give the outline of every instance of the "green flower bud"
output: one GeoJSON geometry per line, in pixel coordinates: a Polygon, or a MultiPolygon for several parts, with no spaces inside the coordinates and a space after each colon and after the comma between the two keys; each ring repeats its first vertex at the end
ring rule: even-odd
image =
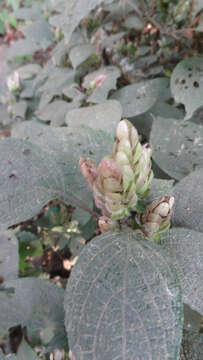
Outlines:
{"type": "Polygon", "coordinates": [[[123,121],[120,121],[117,127],[116,134],[116,138],[119,142],[120,141],[123,139],[129,139],[129,126],[127,121],[125,120],[121,120],[123,121]]]}
{"type": "Polygon", "coordinates": [[[146,145],[142,146],[139,141],[139,137],[137,131],[131,123],[127,120],[122,120],[118,125],[114,144],[113,153],[109,156],[104,157],[98,166],[89,159],[85,160],[81,159],[79,164],[82,172],[86,178],[91,189],[92,189],[96,205],[101,209],[102,215],[116,219],[121,219],[126,216],[129,216],[132,211],[136,210],[136,204],[139,196],[144,196],[152,179],[153,175],[151,168],[151,156],[152,150],[150,146],[146,145]]]}
{"type": "Polygon", "coordinates": [[[119,166],[122,167],[124,165],[129,165],[130,163],[128,157],[124,152],[120,151],[118,151],[115,155],[115,159],[119,166]]]}
{"type": "Polygon", "coordinates": [[[140,143],[138,142],[135,148],[133,156],[133,164],[136,164],[139,159],[140,159],[142,152],[142,147],[140,143]]]}
{"type": "Polygon", "coordinates": [[[125,145],[127,148],[127,143],[129,143],[132,150],[133,151],[139,140],[139,137],[136,128],[127,120],[123,120],[121,121],[120,121],[117,127],[115,145],[115,151],[119,151],[118,150],[117,146],[120,144],[123,144],[119,146],[121,146],[123,147],[126,140],[126,145],[125,145]]]}

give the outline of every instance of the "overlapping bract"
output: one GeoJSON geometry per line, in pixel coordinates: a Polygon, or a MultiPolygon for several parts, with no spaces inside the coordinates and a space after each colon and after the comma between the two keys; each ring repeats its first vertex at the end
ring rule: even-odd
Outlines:
{"type": "Polygon", "coordinates": [[[173,210],[172,208],[174,203],[174,197],[166,196],[159,199],[154,200],[150,205],[148,205],[145,211],[142,215],[139,215],[141,225],[142,225],[143,232],[148,238],[152,238],[155,233],[159,232],[159,233],[167,229],[170,225],[170,221],[173,210]]]}
{"type": "Polygon", "coordinates": [[[81,158],[79,163],[81,170],[93,192],[95,202],[97,206],[102,211],[102,215],[109,218],[118,220],[130,215],[132,211],[136,211],[137,199],[147,194],[149,185],[153,177],[153,173],[151,169],[151,158],[152,150],[150,145],[140,145],[139,138],[137,131],[131,123],[126,120],[122,120],[119,124],[117,128],[114,146],[112,154],[103,158],[103,159],[98,166],[89,158],[85,159],[81,158]]]}

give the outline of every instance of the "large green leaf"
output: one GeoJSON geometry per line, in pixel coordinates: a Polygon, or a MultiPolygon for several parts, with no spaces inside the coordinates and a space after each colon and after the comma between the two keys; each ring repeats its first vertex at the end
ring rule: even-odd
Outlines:
{"type": "Polygon", "coordinates": [[[149,80],[126,86],[122,88],[113,94],[112,98],[118,100],[121,104],[123,108],[123,117],[133,117],[144,113],[148,111],[155,103],[159,98],[162,92],[164,91],[168,84],[168,80],[165,78],[156,78],[158,79],[149,80]]]}
{"type": "Polygon", "coordinates": [[[191,308],[197,311],[203,315],[203,284],[202,280],[203,276],[203,234],[189,229],[181,228],[171,228],[169,235],[164,244],[167,254],[170,258],[172,263],[178,274],[181,283],[181,287],[183,292],[183,299],[184,303],[188,304],[191,308]]]}
{"type": "Polygon", "coordinates": [[[185,105],[186,114],[185,119],[189,119],[198,108],[203,105],[202,90],[203,92],[203,57],[190,58],[182,61],[176,66],[172,74],[171,79],[171,90],[174,97],[177,103],[181,103],[185,105]]]}
{"type": "Polygon", "coordinates": [[[83,107],[79,109],[73,110],[68,113],[66,119],[66,123],[68,127],[80,129],[81,125],[87,125],[92,128],[96,130],[100,129],[111,133],[114,135],[118,124],[121,119],[122,113],[122,108],[119,102],[113,100],[109,100],[104,103],[88,107],[83,107]]]}
{"type": "Polygon", "coordinates": [[[199,169],[189,175],[180,181],[174,188],[173,194],[175,198],[174,214],[173,221],[175,225],[189,228],[198,231],[203,232],[203,223],[202,219],[203,209],[203,169],[199,169]]]}
{"type": "Polygon", "coordinates": [[[156,102],[156,104],[146,113],[139,115],[136,116],[130,119],[130,120],[134,125],[140,134],[144,135],[149,139],[153,121],[153,116],[157,117],[158,116],[169,118],[178,119],[183,119],[183,115],[182,112],[173,106],[166,103],[159,101],[161,102],[156,102]]]}
{"type": "Polygon", "coordinates": [[[79,170],[78,163],[80,156],[87,157],[91,156],[97,163],[107,153],[112,152],[113,138],[111,135],[100,130],[99,131],[86,127],[80,127],[80,129],[56,128],[40,124],[34,121],[30,121],[21,124],[12,130],[15,137],[31,141],[31,143],[25,140],[13,139],[2,140],[0,143],[1,165],[2,180],[0,186],[1,191],[0,200],[2,204],[0,214],[0,223],[6,227],[28,219],[37,214],[46,203],[57,197],[72,203],[71,197],[79,199],[90,208],[92,207],[92,197],[91,193],[88,189],[86,182],[79,170]],[[9,161],[5,158],[9,153],[9,161]]]}
{"type": "Polygon", "coordinates": [[[0,255],[0,276],[2,276],[4,280],[4,281],[17,279],[18,277],[18,242],[12,231],[0,231],[0,250],[1,248],[0,255]]]}
{"type": "Polygon", "coordinates": [[[179,180],[194,170],[203,167],[203,130],[202,125],[198,125],[191,122],[184,123],[179,120],[156,116],[153,122],[150,140],[153,146],[153,158],[160,168],[172,177],[179,180]]]}
{"type": "Polygon", "coordinates": [[[182,331],[182,308],[181,293],[176,274],[170,265],[165,254],[163,255],[159,247],[152,242],[140,238],[133,232],[113,233],[107,233],[92,240],[83,250],[73,270],[66,290],[65,303],[66,318],[65,323],[68,334],[69,344],[74,356],[75,360],[90,360],[95,359],[100,360],[119,359],[132,360],[144,359],[178,359],[178,354],[182,331]]]}
{"type": "Polygon", "coordinates": [[[57,162],[65,166],[72,164],[73,168],[77,171],[76,167],[77,167],[80,156],[86,157],[90,157],[98,162],[105,155],[112,152],[113,144],[113,135],[107,132],[101,130],[97,130],[82,124],[78,127],[70,127],[59,128],[43,125],[36,121],[28,121],[30,122],[25,122],[18,125],[12,130],[12,136],[23,139],[25,139],[37,145],[52,156],[52,158],[56,158],[57,162]]]}
{"type": "Polygon", "coordinates": [[[63,188],[63,181],[61,178],[62,173],[57,165],[55,160],[50,157],[47,153],[42,151],[39,147],[28,142],[16,139],[9,138],[0,141],[0,166],[1,170],[0,193],[0,222],[1,226],[7,227],[17,223],[28,219],[38,213],[43,206],[52,199],[56,197],[57,191],[56,189],[63,188]]]}
{"type": "Polygon", "coordinates": [[[47,345],[51,346],[51,344],[55,342],[55,339],[58,339],[58,343],[60,347],[66,346],[64,323],[64,314],[63,305],[64,290],[61,288],[52,284],[48,281],[37,278],[23,278],[16,280],[10,281],[6,283],[7,287],[11,287],[15,290],[14,294],[9,295],[5,292],[0,292],[0,302],[1,306],[0,319],[0,334],[2,335],[6,333],[9,328],[20,324],[27,327],[28,337],[34,340],[40,340],[45,343],[47,339],[46,334],[48,331],[50,335],[47,345]]]}

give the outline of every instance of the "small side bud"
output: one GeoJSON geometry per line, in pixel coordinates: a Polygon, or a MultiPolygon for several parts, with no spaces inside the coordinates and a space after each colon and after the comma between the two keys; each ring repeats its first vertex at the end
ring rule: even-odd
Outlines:
{"type": "Polygon", "coordinates": [[[86,179],[90,188],[92,189],[93,188],[93,184],[97,177],[97,167],[95,162],[89,158],[85,159],[84,159],[81,157],[79,161],[79,166],[81,171],[83,175],[86,179]]]}
{"type": "Polygon", "coordinates": [[[159,199],[155,200],[148,206],[147,207],[144,213],[140,216],[140,220],[141,224],[143,227],[143,232],[151,239],[156,232],[161,232],[167,229],[170,225],[170,221],[173,211],[174,198],[172,197],[167,196],[159,199]]]}
{"type": "Polygon", "coordinates": [[[113,220],[106,216],[102,216],[99,218],[98,225],[102,233],[109,231],[113,231],[118,228],[119,228],[118,224],[116,220],[113,220]]]}

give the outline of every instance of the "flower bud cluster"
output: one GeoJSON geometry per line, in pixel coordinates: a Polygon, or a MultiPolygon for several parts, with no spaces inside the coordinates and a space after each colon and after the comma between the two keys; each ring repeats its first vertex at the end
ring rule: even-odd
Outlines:
{"type": "Polygon", "coordinates": [[[152,238],[155,233],[159,232],[159,233],[167,229],[170,225],[170,221],[173,211],[174,197],[172,197],[167,196],[159,199],[155,200],[148,206],[147,207],[145,211],[142,215],[139,215],[140,219],[139,219],[143,229],[143,233],[148,236],[146,237],[152,238]]]}
{"type": "MultiPolygon", "coordinates": [[[[98,208],[100,208],[104,217],[110,218],[113,220],[118,220],[130,215],[131,211],[135,211],[138,198],[146,195],[149,185],[153,177],[153,173],[151,169],[151,157],[152,151],[151,146],[145,145],[142,146],[139,141],[139,137],[136,129],[128,120],[123,120],[118,124],[113,151],[111,155],[104,157],[98,166],[89,158],[85,159],[81,158],[79,163],[81,171],[93,192],[95,202],[98,208]]],[[[102,225],[110,224],[110,228],[115,225],[105,220],[105,224],[102,225]]]]}

